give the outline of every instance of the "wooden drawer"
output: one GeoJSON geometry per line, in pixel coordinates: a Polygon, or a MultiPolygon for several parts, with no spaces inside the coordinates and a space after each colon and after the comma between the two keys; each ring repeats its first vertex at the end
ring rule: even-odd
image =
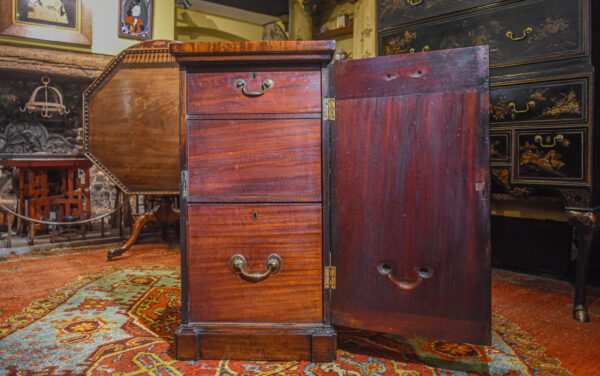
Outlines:
{"type": "Polygon", "coordinates": [[[490,132],[490,160],[493,162],[511,162],[511,131],[502,131],[500,132],[490,132]]]}
{"type": "Polygon", "coordinates": [[[321,121],[317,119],[282,119],[280,120],[228,120],[194,121],[188,122],[188,149],[189,201],[321,201],[321,121]]]}
{"type": "Polygon", "coordinates": [[[589,118],[589,103],[590,93],[588,77],[581,77],[572,79],[534,82],[530,83],[504,84],[491,87],[490,95],[490,124],[497,125],[509,123],[532,124],[579,123],[587,123],[589,118]]]}
{"type": "Polygon", "coordinates": [[[516,131],[515,135],[517,148],[515,157],[516,163],[513,182],[518,183],[534,183],[557,184],[585,183],[588,179],[588,140],[587,129],[553,129],[551,130],[538,130],[516,131]]]}
{"type": "Polygon", "coordinates": [[[321,112],[321,79],[320,70],[294,70],[288,71],[281,68],[274,70],[252,71],[236,67],[235,71],[193,72],[187,74],[187,114],[224,114],[263,113],[267,114],[316,112],[321,112]],[[265,92],[260,95],[244,94],[240,87],[235,84],[242,79],[245,83],[244,89],[248,92],[265,92]],[[268,89],[262,84],[271,79],[272,85],[268,89]]]}
{"type": "Polygon", "coordinates": [[[572,0],[566,7],[564,0],[533,0],[513,3],[474,13],[399,29],[384,33],[380,39],[380,55],[387,55],[417,51],[446,49],[488,44],[490,48],[490,65],[493,67],[522,64],[531,62],[563,59],[586,54],[588,43],[584,33],[588,22],[586,18],[588,13],[586,0],[572,0]]]}
{"type": "Polygon", "coordinates": [[[490,4],[498,3],[498,0],[404,0],[400,1],[396,0],[378,0],[377,11],[378,9],[378,29],[382,29],[391,27],[414,21],[433,17],[441,15],[490,4]]]}
{"type": "Polygon", "coordinates": [[[188,286],[193,287],[188,290],[191,321],[260,322],[322,322],[322,213],[320,204],[282,204],[276,205],[254,204],[200,204],[188,206],[188,286]],[[230,270],[230,259],[237,254],[243,255],[247,262],[247,271],[251,273],[261,273],[265,271],[265,261],[270,254],[278,254],[282,259],[280,271],[259,282],[248,282],[230,270]]]}

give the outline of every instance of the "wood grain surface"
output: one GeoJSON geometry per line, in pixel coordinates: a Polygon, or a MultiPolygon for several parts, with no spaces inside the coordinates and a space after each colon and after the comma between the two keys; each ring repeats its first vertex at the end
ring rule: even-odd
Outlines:
{"type": "Polygon", "coordinates": [[[273,113],[321,112],[320,87],[320,72],[316,66],[315,70],[293,71],[281,69],[277,71],[265,70],[261,66],[253,69],[249,68],[239,68],[234,72],[207,72],[189,73],[188,78],[188,114],[214,114],[273,113]],[[261,96],[252,96],[245,95],[235,85],[236,79],[243,79],[246,83],[246,90],[252,92],[261,92],[263,81],[269,79],[273,80],[273,85],[270,89],[266,89],[261,96]]]}
{"type": "Polygon", "coordinates": [[[188,206],[187,251],[187,277],[189,285],[189,321],[252,322],[322,322],[322,270],[321,257],[322,239],[321,204],[288,204],[276,205],[254,204],[192,204],[188,206]],[[265,260],[273,252],[282,258],[282,266],[279,273],[270,275],[266,280],[254,283],[245,281],[229,269],[229,259],[236,254],[242,254],[247,260],[249,273],[261,273],[265,271],[265,260]]]}
{"type": "Polygon", "coordinates": [[[236,54],[245,53],[256,53],[263,54],[274,53],[278,54],[287,52],[290,53],[333,52],[335,49],[335,41],[273,41],[263,42],[251,41],[249,42],[218,42],[186,43],[169,46],[173,55],[186,54],[209,54],[214,55],[224,53],[236,54]]]}
{"type": "Polygon", "coordinates": [[[178,133],[179,71],[176,63],[165,64],[126,64],[118,67],[110,78],[101,86],[91,93],[88,99],[89,123],[88,127],[89,145],[89,152],[119,180],[129,192],[179,192],[179,137],[178,133]]]}
{"type": "Polygon", "coordinates": [[[378,59],[366,66],[360,61],[333,65],[333,81],[342,85],[336,87],[336,117],[332,134],[332,234],[334,263],[337,268],[337,286],[333,301],[332,321],[336,324],[392,333],[418,335],[455,341],[490,343],[491,285],[489,229],[489,156],[487,103],[488,99],[486,48],[415,55],[411,56],[409,71],[421,71],[423,76],[416,78],[402,73],[407,61],[403,56],[378,59]],[[389,277],[406,285],[419,279],[417,271],[425,266],[433,276],[408,289],[399,288],[389,277]],[[385,81],[386,74],[399,74],[397,79],[385,81]],[[367,78],[387,82],[377,85],[367,78]],[[448,71],[445,76],[438,75],[438,65],[441,72],[448,71]],[[389,276],[382,272],[382,268],[390,270],[389,276]]]}
{"type": "Polygon", "coordinates": [[[314,119],[285,119],[281,120],[232,120],[194,121],[188,123],[188,143],[189,201],[216,200],[229,201],[232,196],[244,201],[276,200],[293,201],[321,201],[321,121],[314,119]]]}

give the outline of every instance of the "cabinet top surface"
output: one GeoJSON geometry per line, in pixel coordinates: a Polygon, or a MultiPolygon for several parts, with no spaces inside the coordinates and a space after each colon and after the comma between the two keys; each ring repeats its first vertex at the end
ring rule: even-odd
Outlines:
{"type": "Polygon", "coordinates": [[[310,59],[319,60],[330,60],[335,50],[335,41],[253,41],[251,42],[204,42],[173,44],[170,45],[170,51],[179,62],[192,60],[221,59],[227,60],[248,58],[253,59],[271,59],[277,56],[281,57],[310,59]]]}

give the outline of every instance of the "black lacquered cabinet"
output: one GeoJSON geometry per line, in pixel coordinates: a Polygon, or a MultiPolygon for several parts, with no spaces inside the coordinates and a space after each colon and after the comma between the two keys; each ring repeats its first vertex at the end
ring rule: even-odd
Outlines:
{"type": "Polygon", "coordinates": [[[523,199],[541,192],[557,195],[562,199],[570,223],[575,227],[578,238],[575,244],[578,248],[574,318],[580,321],[589,321],[585,302],[585,287],[591,250],[597,228],[600,203],[600,173],[595,172],[600,166],[600,141],[598,120],[594,118],[594,108],[598,107],[599,90],[595,82],[594,68],[600,67],[600,38],[592,36],[600,32],[600,3],[589,0],[410,0],[404,1],[378,0],[378,55],[406,54],[479,45],[490,45],[490,157],[496,192],[507,193],[523,199]]]}

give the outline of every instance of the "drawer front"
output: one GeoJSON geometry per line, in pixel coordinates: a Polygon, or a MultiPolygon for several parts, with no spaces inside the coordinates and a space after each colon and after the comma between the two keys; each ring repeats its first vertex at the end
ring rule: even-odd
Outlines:
{"type": "Polygon", "coordinates": [[[587,129],[556,129],[552,130],[515,131],[516,142],[518,146],[518,158],[513,182],[530,183],[566,184],[571,183],[582,183],[588,180],[587,172],[588,160],[588,146],[587,129]]]}
{"type": "Polygon", "coordinates": [[[510,162],[511,158],[511,131],[503,131],[501,132],[490,132],[490,158],[492,162],[510,162]]]}
{"type": "Polygon", "coordinates": [[[378,0],[377,4],[378,16],[378,28],[381,29],[395,26],[410,22],[468,9],[500,2],[497,0],[400,0],[378,0]]]}
{"type": "Polygon", "coordinates": [[[587,54],[587,42],[585,36],[587,8],[587,0],[574,0],[567,3],[563,0],[533,0],[514,3],[475,13],[400,29],[386,34],[380,38],[380,54],[384,55],[482,45],[490,45],[490,63],[492,67],[521,64],[538,61],[547,61],[567,58],[587,54]]]}
{"type": "Polygon", "coordinates": [[[589,118],[589,82],[587,77],[573,79],[498,86],[492,87],[490,91],[490,121],[492,125],[497,124],[516,123],[531,124],[542,123],[546,124],[561,123],[587,123],[589,118]]]}
{"type": "Polygon", "coordinates": [[[190,201],[321,201],[321,121],[317,119],[287,119],[285,120],[232,120],[192,121],[188,122],[188,164],[190,201]]]}
{"type": "Polygon", "coordinates": [[[321,112],[321,76],[319,70],[290,71],[245,71],[240,69],[233,72],[194,72],[188,73],[187,80],[187,110],[189,114],[208,114],[283,113],[321,112]],[[270,80],[272,86],[265,85],[270,80]],[[240,82],[244,82],[243,89],[240,82]]]}
{"type": "Polygon", "coordinates": [[[191,321],[260,322],[322,322],[322,219],[321,204],[262,205],[258,204],[198,204],[188,206],[188,291],[191,321]],[[245,257],[248,273],[262,273],[266,271],[265,261],[272,253],[281,257],[281,269],[260,282],[248,282],[230,270],[230,260],[236,253],[245,257]]]}

